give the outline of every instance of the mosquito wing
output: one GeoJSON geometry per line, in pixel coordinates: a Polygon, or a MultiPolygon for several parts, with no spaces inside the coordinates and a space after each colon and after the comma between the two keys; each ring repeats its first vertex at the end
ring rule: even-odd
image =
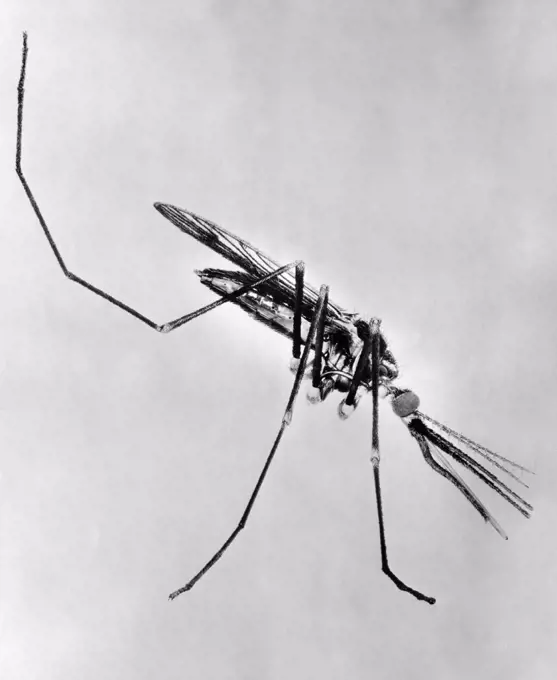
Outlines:
{"type": "Polygon", "coordinates": [[[260,277],[278,268],[279,264],[246,241],[238,237],[212,222],[193,213],[168,204],[155,203],[154,208],[181,230],[248,272],[260,277]]]}
{"type": "MultiPolygon", "coordinates": [[[[242,268],[250,275],[251,280],[262,277],[278,269],[281,265],[248,242],[238,237],[212,222],[193,213],[168,204],[155,203],[154,207],[177,227],[203,244],[242,268]]],[[[264,289],[292,310],[295,305],[295,272],[286,272],[264,284],[264,289]]],[[[330,324],[345,326],[354,316],[328,299],[327,317],[330,324]]],[[[303,316],[310,320],[318,300],[318,290],[305,282],[302,309],[303,316]]],[[[236,278],[241,273],[227,272],[230,277],[236,273],[236,278]]]]}

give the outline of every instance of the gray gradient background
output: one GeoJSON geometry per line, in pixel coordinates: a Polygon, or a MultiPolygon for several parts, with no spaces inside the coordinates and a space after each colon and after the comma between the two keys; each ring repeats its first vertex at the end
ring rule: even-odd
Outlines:
{"type": "Polygon", "coordinates": [[[1,68],[0,381],[0,675],[4,680],[298,678],[553,678],[557,664],[555,397],[557,194],[557,6],[544,2],[43,2],[3,2],[1,68]],[[237,522],[274,437],[291,384],[288,343],[235,309],[223,309],[164,337],[63,278],[13,171],[20,33],[25,28],[30,35],[24,163],[27,175],[70,268],[162,323],[213,299],[191,270],[225,263],[163,220],[151,206],[161,200],[192,209],[253,242],[281,263],[304,257],[310,282],[330,284],[332,298],[347,308],[380,316],[406,383],[420,394],[424,411],[537,471],[528,497],[537,510],[529,523],[482,485],[473,484],[511,536],[505,543],[448,483],[433,473],[386,404],[382,411],[383,483],[391,564],[401,577],[439,600],[433,608],[399,592],[381,573],[369,451],[370,400],[345,424],[335,416],[337,397],[314,409],[302,399],[248,527],[216,569],[191,592],[170,605],[165,596],[195,573],[237,522]]]}

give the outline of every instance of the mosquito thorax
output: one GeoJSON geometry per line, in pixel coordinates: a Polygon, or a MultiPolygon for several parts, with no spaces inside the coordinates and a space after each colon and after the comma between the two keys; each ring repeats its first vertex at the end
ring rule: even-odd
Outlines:
{"type": "Polygon", "coordinates": [[[420,403],[419,397],[413,392],[409,390],[407,390],[400,393],[392,399],[391,404],[393,410],[395,414],[402,418],[406,417],[416,412],[419,407],[420,403]]]}

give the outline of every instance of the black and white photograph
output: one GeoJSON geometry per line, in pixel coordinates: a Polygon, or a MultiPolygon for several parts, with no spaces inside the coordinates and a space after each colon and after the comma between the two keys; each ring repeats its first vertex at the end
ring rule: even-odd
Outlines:
{"type": "Polygon", "coordinates": [[[7,0],[2,9],[0,77],[0,520],[0,677],[7,680],[165,680],[355,678],[550,680],[557,666],[557,438],[553,428],[557,401],[557,6],[545,0],[365,2],[174,0],[70,3],[7,0]]]}

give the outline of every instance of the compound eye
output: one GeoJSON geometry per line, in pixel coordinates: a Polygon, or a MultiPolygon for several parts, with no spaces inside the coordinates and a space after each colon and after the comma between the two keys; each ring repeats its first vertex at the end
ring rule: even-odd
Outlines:
{"type": "Polygon", "coordinates": [[[406,417],[414,413],[419,408],[420,402],[419,398],[416,394],[409,390],[407,390],[392,399],[391,405],[395,414],[402,418],[406,417]]]}

